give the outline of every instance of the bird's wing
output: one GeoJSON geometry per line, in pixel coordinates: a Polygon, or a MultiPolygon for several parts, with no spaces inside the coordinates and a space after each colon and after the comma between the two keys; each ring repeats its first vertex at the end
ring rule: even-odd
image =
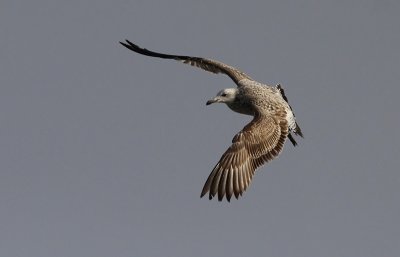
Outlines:
{"type": "Polygon", "coordinates": [[[191,65],[213,73],[222,73],[227,75],[239,86],[238,82],[243,79],[251,79],[250,77],[241,71],[231,66],[225,64],[221,62],[209,59],[198,57],[175,55],[165,54],[151,51],[140,47],[134,44],[128,40],[125,42],[119,42],[124,46],[129,49],[137,53],[148,56],[162,58],[167,59],[171,59],[183,62],[183,63],[191,65]]]}
{"type": "Polygon", "coordinates": [[[238,198],[246,190],[250,183],[256,169],[265,163],[276,157],[281,151],[288,133],[288,124],[285,117],[287,113],[283,112],[275,116],[270,116],[258,115],[235,136],[232,141],[232,145],[228,148],[214,168],[208,178],[201,193],[202,198],[209,190],[209,200],[218,194],[218,200],[221,201],[225,194],[228,202],[233,194],[238,198]]]}

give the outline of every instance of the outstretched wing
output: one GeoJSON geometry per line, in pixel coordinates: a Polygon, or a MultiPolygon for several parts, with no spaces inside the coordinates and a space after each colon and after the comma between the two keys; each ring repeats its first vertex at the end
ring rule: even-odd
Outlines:
{"type": "Polygon", "coordinates": [[[191,65],[213,73],[222,73],[227,75],[239,86],[238,82],[243,79],[252,79],[248,75],[233,67],[225,64],[221,62],[209,59],[198,57],[175,55],[165,54],[151,51],[140,47],[134,44],[128,40],[126,40],[126,43],[120,41],[120,44],[137,53],[148,56],[162,58],[167,59],[171,59],[183,62],[183,63],[191,65]]]}
{"type": "Polygon", "coordinates": [[[243,193],[249,185],[256,169],[265,163],[273,159],[282,151],[285,140],[288,134],[288,125],[285,118],[286,113],[282,112],[279,116],[268,116],[256,115],[254,119],[239,132],[232,140],[232,144],[223,155],[210,174],[205,184],[201,193],[202,198],[208,191],[210,200],[218,193],[218,200],[221,201],[225,194],[229,202],[233,193],[237,199],[243,193]]]}

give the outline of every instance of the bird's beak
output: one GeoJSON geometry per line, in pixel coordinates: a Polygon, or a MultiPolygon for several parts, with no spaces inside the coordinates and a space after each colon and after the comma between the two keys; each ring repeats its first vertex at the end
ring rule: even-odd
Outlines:
{"type": "Polygon", "coordinates": [[[220,99],[216,97],[212,99],[211,99],[206,102],[206,105],[208,105],[218,102],[220,102],[220,99]]]}

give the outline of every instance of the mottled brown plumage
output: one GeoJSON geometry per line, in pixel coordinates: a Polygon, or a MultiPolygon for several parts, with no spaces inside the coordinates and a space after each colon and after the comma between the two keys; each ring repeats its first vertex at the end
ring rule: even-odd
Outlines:
{"type": "Polygon", "coordinates": [[[264,116],[259,114],[234,137],[232,141],[232,145],[228,148],[212,171],[207,180],[201,193],[202,197],[209,191],[209,198],[212,199],[218,192],[218,199],[222,200],[225,194],[229,202],[233,193],[237,199],[246,190],[250,183],[256,169],[265,163],[271,160],[279,154],[283,148],[284,143],[288,132],[288,128],[284,113],[279,116],[264,116]]]}
{"type": "Polygon", "coordinates": [[[151,51],[139,47],[126,39],[126,43],[120,42],[123,46],[137,53],[148,56],[175,60],[192,65],[213,73],[222,73],[228,75],[236,84],[238,88],[230,88],[220,91],[217,96],[207,102],[207,105],[214,103],[225,103],[232,110],[239,113],[254,116],[253,120],[242,129],[232,140],[232,144],[226,151],[213,169],[206,182],[201,193],[201,198],[209,192],[209,200],[217,195],[220,202],[225,196],[229,202],[233,195],[237,198],[243,194],[250,184],[257,168],[278,156],[283,148],[286,138],[289,138],[293,145],[298,145],[291,133],[304,137],[295,119],[294,113],[281,86],[272,87],[253,80],[246,74],[235,68],[218,61],[197,57],[164,54],[151,51]]]}

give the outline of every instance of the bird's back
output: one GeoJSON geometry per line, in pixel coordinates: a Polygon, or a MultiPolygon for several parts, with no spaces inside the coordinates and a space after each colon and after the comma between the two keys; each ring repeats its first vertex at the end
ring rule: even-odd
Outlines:
{"type": "Polygon", "coordinates": [[[299,126],[298,125],[295,118],[295,115],[288,101],[284,91],[280,84],[275,87],[263,84],[253,80],[248,79],[244,79],[239,82],[239,95],[242,103],[239,110],[232,109],[237,112],[246,114],[253,115],[256,113],[260,113],[264,115],[271,115],[273,116],[283,111],[286,113],[286,119],[288,123],[289,130],[295,133],[296,135],[303,136],[299,126]],[[242,110],[248,111],[246,113],[242,110]]]}
{"type": "Polygon", "coordinates": [[[269,115],[273,115],[283,110],[284,108],[285,112],[288,107],[285,101],[282,96],[276,88],[271,86],[254,81],[250,80],[243,80],[239,82],[241,85],[239,88],[239,96],[242,102],[248,106],[254,110],[252,111],[262,114],[269,115]]]}

